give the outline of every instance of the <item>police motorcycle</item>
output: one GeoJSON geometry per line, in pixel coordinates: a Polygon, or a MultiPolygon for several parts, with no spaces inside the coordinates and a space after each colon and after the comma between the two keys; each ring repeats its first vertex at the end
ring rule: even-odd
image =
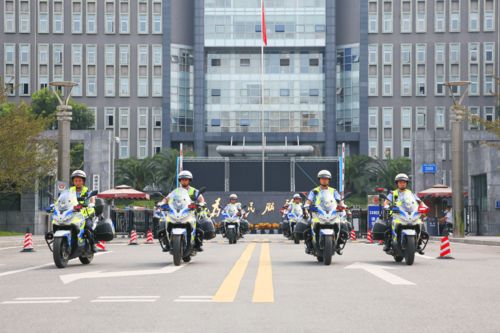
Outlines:
{"type": "Polygon", "coordinates": [[[309,209],[312,214],[312,222],[311,226],[313,250],[311,254],[317,258],[318,262],[322,262],[326,265],[330,265],[336,250],[341,251],[345,248],[349,235],[339,214],[345,207],[338,205],[333,195],[330,191],[314,191],[315,195],[318,196],[320,200],[318,205],[311,206],[309,209]]]}
{"type": "Polygon", "coordinates": [[[305,220],[303,207],[302,209],[299,205],[294,205],[291,211],[287,213],[289,232],[289,239],[293,239],[295,244],[299,244],[300,240],[304,240],[304,232],[309,224],[305,220]]]}
{"type": "Polygon", "coordinates": [[[241,232],[241,227],[242,217],[239,211],[235,205],[229,205],[229,207],[226,207],[221,214],[224,233],[223,232],[223,236],[229,240],[229,244],[236,244],[238,239],[240,238],[241,232]]]}
{"type": "MultiPolygon", "coordinates": [[[[161,211],[156,213],[163,225],[158,234],[159,241],[160,245],[164,251],[169,251],[173,256],[174,265],[179,266],[183,260],[185,262],[190,262],[197,252],[194,248],[197,232],[197,220],[195,212],[199,207],[197,203],[192,201],[187,190],[183,188],[177,188],[169,194],[169,200],[167,204],[161,206],[161,211]]],[[[204,193],[205,188],[199,190],[199,194],[204,193]]]]}
{"type": "MultiPolygon", "coordinates": [[[[384,211],[382,219],[379,218],[374,225],[373,230],[373,236],[375,240],[381,240],[390,241],[390,248],[387,254],[391,255],[396,262],[401,262],[404,258],[406,265],[413,265],[417,250],[417,246],[420,242],[422,245],[421,251],[423,251],[427,245],[429,239],[429,235],[424,229],[424,224],[422,220],[423,215],[427,214],[429,210],[426,206],[419,206],[417,202],[410,202],[406,201],[400,206],[392,205],[388,211],[384,211]],[[392,210],[392,220],[389,216],[392,210]]],[[[387,201],[387,197],[383,194],[379,195],[387,201]]]]}
{"type": "Polygon", "coordinates": [[[45,210],[51,214],[52,228],[45,236],[46,243],[53,254],[53,258],[55,265],[59,268],[65,268],[70,260],[78,257],[82,264],[90,264],[94,258],[94,254],[92,250],[90,238],[92,236],[87,223],[91,224],[90,229],[94,230],[94,239],[98,241],[111,241],[114,237],[115,232],[111,220],[102,218],[104,204],[101,199],[97,199],[94,207],[87,205],[89,198],[97,195],[97,191],[90,192],[85,199],[87,203],[83,205],[79,204],[75,191],[65,190],[60,195],[58,199],[45,210]],[[89,208],[94,208],[94,212],[92,215],[89,208]]]}

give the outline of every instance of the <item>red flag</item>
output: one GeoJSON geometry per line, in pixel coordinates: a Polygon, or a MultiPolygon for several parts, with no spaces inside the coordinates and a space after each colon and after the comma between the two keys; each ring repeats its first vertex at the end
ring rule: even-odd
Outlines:
{"type": "Polygon", "coordinates": [[[267,46],[267,35],[265,17],[264,0],[261,0],[261,17],[262,25],[261,23],[262,38],[264,45],[267,46]]]}

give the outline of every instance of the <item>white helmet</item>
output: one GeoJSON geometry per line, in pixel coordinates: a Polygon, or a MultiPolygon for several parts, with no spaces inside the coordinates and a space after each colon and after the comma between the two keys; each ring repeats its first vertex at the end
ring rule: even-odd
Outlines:
{"type": "Polygon", "coordinates": [[[80,170],[75,170],[71,175],[71,180],[72,180],[76,177],[82,178],[84,180],[87,178],[86,173],[84,171],[80,170]]]}
{"type": "Polygon", "coordinates": [[[321,170],[320,172],[319,170],[317,177],[318,179],[325,178],[331,179],[332,177],[330,171],[326,170],[321,170]]]}
{"type": "Polygon", "coordinates": [[[185,170],[181,171],[178,175],[178,179],[188,179],[192,180],[193,178],[193,176],[191,172],[187,170],[185,170]]]}
{"type": "Polygon", "coordinates": [[[409,178],[408,175],[407,175],[403,173],[399,173],[401,174],[397,174],[395,178],[395,182],[397,183],[399,181],[404,181],[409,182],[409,178]]]}
{"type": "Polygon", "coordinates": [[[233,193],[233,195],[232,193],[229,197],[230,200],[233,199],[237,200],[238,198],[238,196],[237,195],[233,193]]]}
{"type": "Polygon", "coordinates": [[[294,194],[293,197],[293,199],[301,199],[301,198],[300,194],[294,194]]]}

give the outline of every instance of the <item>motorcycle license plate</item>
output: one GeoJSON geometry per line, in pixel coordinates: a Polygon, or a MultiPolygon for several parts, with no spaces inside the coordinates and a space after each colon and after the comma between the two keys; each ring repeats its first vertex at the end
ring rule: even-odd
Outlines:
{"type": "Polygon", "coordinates": [[[235,225],[230,225],[229,224],[228,229],[234,229],[235,227],[235,225]]]}

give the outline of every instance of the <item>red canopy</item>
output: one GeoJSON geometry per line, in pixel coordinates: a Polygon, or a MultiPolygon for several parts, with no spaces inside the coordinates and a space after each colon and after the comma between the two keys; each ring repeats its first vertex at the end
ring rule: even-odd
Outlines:
{"type": "Polygon", "coordinates": [[[102,192],[97,195],[98,198],[109,199],[142,199],[149,200],[149,195],[143,192],[138,191],[134,189],[127,185],[120,185],[113,189],[107,190],[102,192]]]}
{"type": "MultiPolygon", "coordinates": [[[[451,188],[446,185],[441,184],[437,184],[432,187],[423,191],[417,193],[417,196],[421,198],[432,197],[436,198],[440,197],[443,198],[452,197],[452,192],[451,188]]],[[[464,192],[464,196],[468,196],[466,192],[464,192]]]]}

